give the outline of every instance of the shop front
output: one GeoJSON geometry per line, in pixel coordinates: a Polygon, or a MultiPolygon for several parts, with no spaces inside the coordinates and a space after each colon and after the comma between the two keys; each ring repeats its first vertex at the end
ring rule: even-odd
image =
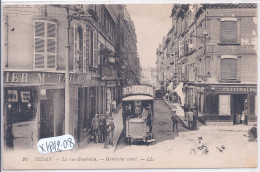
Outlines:
{"type": "Polygon", "coordinates": [[[233,121],[234,124],[240,124],[246,121],[240,118],[244,115],[246,116],[248,121],[256,121],[257,117],[256,107],[257,93],[257,89],[256,85],[213,85],[205,87],[204,96],[204,113],[208,115],[217,115],[222,118],[228,120],[233,121]]]}
{"type": "MultiPolygon", "coordinates": [[[[63,73],[41,72],[31,71],[26,72],[16,71],[5,71],[4,74],[4,118],[4,129],[5,149],[29,149],[36,148],[37,141],[42,138],[53,137],[65,134],[64,132],[65,127],[64,123],[65,117],[65,90],[64,88],[65,74],[63,73]]],[[[91,78],[87,75],[83,74],[70,74],[70,81],[71,85],[70,90],[71,109],[70,118],[70,132],[75,138],[75,140],[79,141],[80,132],[79,127],[80,116],[77,115],[81,110],[84,105],[79,97],[81,96],[81,84],[85,84],[89,83],[91,78]]]]}

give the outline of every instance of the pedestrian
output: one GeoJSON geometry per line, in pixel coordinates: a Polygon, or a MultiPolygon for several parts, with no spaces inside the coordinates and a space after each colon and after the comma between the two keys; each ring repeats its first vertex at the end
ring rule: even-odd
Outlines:
{"type": "Polygon", "coordinates": [[[109,135],[110,131],[109,122],[109,118],[106,118],[105,129],[105,143],[104,148],[107,149],[108,149],[109,141],[109,135]]]}
{"type": "Polygon", "coordinates": [[[146,124],[147,122],[147,126],[149,126],[149,132],[152,132],[152,119],[153,115],[152,114],[151,106],[150,103],[147,107],[147,110],[148,114],[146,124]]]}
{"type": "Polygon", "coordinates": [[[187,114],[189,110],[189,106],[186,104],[184,104],[184,109],[183,107],[184,111],[184,117],[185,115],[184,120],[185,121],[187,121],[188,115],[187,114]]]}
{"type": "Polygon", "coordinates": [[[99,128],[99,123],[98,114],[95,114],[94,118],[92,119],[92,123],[91,124],[94,137],[94,143],[97,143],[98,141],[98,136],[99,130],[98,132],[99,128]]]}
{"type": "Polygon", "coordinates": [[[112,116],[109,121],[110,132],[109,133],[109,144],[113,146],[114,146],[113,141],[114,137],[114,133],[115,125],[114,124],[112,116]]]}
{"type": "Polygon", "coordinates": [[[99,121],[99,130],[100,134],[99,137],[99,141],[100,143],[104,143],[105,141],[105,126],[106,120],[104,115],[102,113],[99,121]]]}
{"type": "Polygon", "coordinates": [[[193,120],[194,116],[193,118],[194,112],[193,114],[192,109],[189,109],[189,112],[187,113],[188,117],[188,124],[189,130],[193,129],[193,120]]]}
{"type": "Polygon", "coordinates": [[[174,131],[175,126],[176,126],[177,134],[178,132],[178,117],[176,113],[176,111],[175,112],[174,110],[171,118],[173,125],[173,133],[174,131]]]}
{"type": "Polygon", "coordinates": [[[166,100],[168,100],[169,95],[167,90],[166,95],[166,100]]]}
{"type": "Polygon", "coordinates": [[[169,102],[172,103],[172,94],[170,92],[169,97],[169,102]]]}
{"type": "Polygon", "coordinates": [[[114,99],[111,104],[111,111],[112,113],[110,114],[115,114],[116,112],[116,101],[114,99]]]}
{"type": "Polygon", "coordinates": [[[193,111],[193,130],[196,130],[197,128],[197,122],[196,118],[197,118],[196,112],[193,111]]]}
{"type": "Polygon", "coordinates": [[[245,113],[246,112],[242,111],[241,120],[242,123],[245,123],[245,113]]]}

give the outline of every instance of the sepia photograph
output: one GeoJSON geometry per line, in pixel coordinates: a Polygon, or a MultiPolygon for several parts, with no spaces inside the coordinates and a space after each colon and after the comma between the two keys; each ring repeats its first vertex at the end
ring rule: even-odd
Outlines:
{"type": "Polygon", "coordinates": [[[89,169],[162,169],[235,168],[258,168],[257,120],[258,46],[258,3],[175,3],[171,2],[130,4],[123,3],[99,2],[94,3],[84,2],[78,3],[73,1],[61,4],[57,1],[47,3],[28,3],[22,1],[18,3],[2,3],[1,10],[1,79],[1,145],[3,170],[89,169]]]}

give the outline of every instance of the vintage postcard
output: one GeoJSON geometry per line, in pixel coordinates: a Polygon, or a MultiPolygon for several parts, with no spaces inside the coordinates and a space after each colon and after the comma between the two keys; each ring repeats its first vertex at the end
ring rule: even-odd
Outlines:
{"type": "Polygon", "coordinates": [[[60,4],[3,3],[1,23],[2,27],[1,47],[2,51],[1,61],[2,95],[1,113],[2,139],[2,162],[4,170],[59,169],[130,169],[153,168],[256,168],[258,160],[257,136],[257,57],[258,17],[257,12],[258,4],[254,3],[193,3],[121,4],[102,3],[75,4],[71,3],[60,4]]]}

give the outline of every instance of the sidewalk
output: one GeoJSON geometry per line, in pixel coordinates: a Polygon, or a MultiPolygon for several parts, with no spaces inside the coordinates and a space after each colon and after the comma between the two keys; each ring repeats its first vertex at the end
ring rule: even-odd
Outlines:
{"type": "Polygon", "coordinates": [[[171,111],[175,110],[177,115],[178,115],[178,116],[180,120],[179,120],[183,127],[187,129],[188,129],[188,121],[185,121],[185,116],[184,111],[180,105],[176,103],[171,103],[167,100],[165,99],[167,98],[163,97],[163,100],[171,111]]]}
{"type": "Polygon", "coordinates": [[[122,112],[122,109],[119,109],[117,113],[113,115],[114,120],[113,120],[115,125],[114,136],[113,140],[114,146],[109,145],[108,148],[109,149],[104,149],[104,144],[106,143],[99,143],[89,142],[86,147],[82,149],[83,151],[100,152],[100,151],[108,153],[113,153],[119,140],[119,138],[123,130],[122,112]]]}

